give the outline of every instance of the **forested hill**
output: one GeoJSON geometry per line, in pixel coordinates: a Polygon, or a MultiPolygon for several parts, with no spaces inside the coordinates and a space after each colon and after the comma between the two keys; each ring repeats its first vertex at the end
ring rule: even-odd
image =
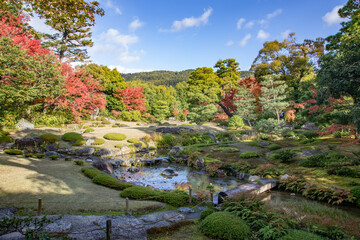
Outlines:
{"type": "MultiPolygon", "coordinates": [[[[166,70],[161,71],[143,72],[135,73],[123,74],[122,72],[121,76],[126,80],[124,81],[130,81],[141,80],[145,82],[151,82],[157,85],[175,86],[178,83],[187,80],[192,71],[195,71],[192,69],[188,69],[190,70],[179,71],[181,72],[169,71],[164,71],[166,70]]],[[[241,71],[241,77],[249,77],[252,73],[248,71],[241,71]]]]}

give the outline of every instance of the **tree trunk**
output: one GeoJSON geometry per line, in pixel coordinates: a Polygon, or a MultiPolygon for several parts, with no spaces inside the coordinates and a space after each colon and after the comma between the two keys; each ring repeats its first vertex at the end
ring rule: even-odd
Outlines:
{"type": "Polygon", "coordinates": [[[218,103],[221,108],[222,108],[229,118],[231,118],[233,115],[226,106],[222,103],[218,103]]]}

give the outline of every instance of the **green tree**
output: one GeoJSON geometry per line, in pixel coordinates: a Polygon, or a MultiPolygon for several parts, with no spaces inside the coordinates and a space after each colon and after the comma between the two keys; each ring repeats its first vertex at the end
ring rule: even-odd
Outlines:
{"type": "Polygon", "coordinates": [[[44,43],[45,46],[53,48],[54,52],[58,54],[60,61],[64,58],[70,61],[82,61],[88,58],[85,47],[90,47],[94,44],[91,39],[92,34],[90,30],[95,24],[95,16],[97,15],[104,16],[104,10],[99,7],[99,1],[74,0],[5,0],[0,3],[0,8],[5,11],[8,11],[15,15],[19,15],[19,13],[26,12],[32,16],[32,11],[39,15],[42,18],[46,20],[44,22],[59,33],[53,34],[43,34],[48,41],[44,43]]]}
{"type": "Polygon", "coordinates": [[[250,91],[251,87],[249,88],[248,88],[244,86],[239,86],[235,95],[235,99],[234,103],[237,108],[236,114],[244,120],[251,126],[251,122],[256,119],[257,115],[255,111],[256,109],[256,99],[254,95],[250,91]]]}
{"type": "Polygon", "coordinates": [[[318,38],[315,40],[306,40],[302,43],[297,42],[294,33],[290,33],[289,38],[281,42],[277,41],[277,40],[265,42],[262,49],[260,50],[251,67],[255,74],[256,79],[262,79],[262,76],[273,74],[280,75],[280,79],[287,83],[288,89],[288,93],[291,98],[296,101],[301,97],[301,84],[305,82],[314,80],[316,76],[317,66],[317,61],[324,51],[324,39],[318,38]]]}
{"type": "Polygon", "coordinates": [[[288,105],[288,102],[284,100],[287,98],[286,94],[285,94],[287,86],[286,85],[283,81],[279,80],[279,76],[273,75],[265,75],[267,76],[263,76],[264,81],[262,83],[263,86],[261,90],[262,94],[260,98],[260,102],[265,112],[268,112],[275,113],[277,117],[278,122],[280,123],[280,113],[285,110],[288,105]]]}
{"type": "Polygon", "coordinates": [[[81,66],[87,73],[91,74],[94,78],[99,80],[101,85],[104,87],[103,91],[106,95],[107,104],[106,107],[109,111],[114,110],[121,111],[125,110],[125,106],[120,99],[114,96],[114,95],[118,89],[125,89],[127,86],[124,79],[116,69],[111,70],[106,66],[100,66],[96,64],[89,64],[81,66]]]}
{"type": "Polygon", "coordinates": [[[321,68],[317,77],[317,81],[320,89],[318,96],[319,103],[325,103],[329,96],[337,98],[341,96],[348,96],[353,99],[353,103],[351,112],[348,116],[359,130],[360,126],[360,3],[356,0],[349,0],[345,6],[339,10],[340,17],[350,19],[342,23],[342,27],[336,35],[330,36],[326,39],[328,43],[326,47],[327,47],[328,52],[320,59],[319,64],[321,68]]]}

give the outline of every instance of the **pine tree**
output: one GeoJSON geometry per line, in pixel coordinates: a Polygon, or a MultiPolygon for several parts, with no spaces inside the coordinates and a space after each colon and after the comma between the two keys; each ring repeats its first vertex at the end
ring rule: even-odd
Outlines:
{"type": "Polygon", "coordinates": [[[237,108],[236,114],[244,120],[251,126],[251,121],[255,119],[256,119],[257,115],[255,111],[256,107],[256,99],[254,95],[250,91],[251,88],[243,87],[245,86],[240,86],[238,89],[237,93],[235,95],[235,99],[239,99],[234,101],[234,103],[237,108]]]}
{"type": "Polygon", "coordinates": [[[265,112],[269,112],[276,113],[277,118],[279,123],[280,123],[280,113],[285,110],[288,105],[289,105],[287,101],[284,100],[287,98],[286,93],[285,95],[286,89],[286,84],[284,81],[278,80],[280,76],[274,75],[265,75],[267,76],[263,76],[264,81],[261,82],[263,86],[261,90],[262,91],[262,95],[260,98],[260,102],[265,112]]]}

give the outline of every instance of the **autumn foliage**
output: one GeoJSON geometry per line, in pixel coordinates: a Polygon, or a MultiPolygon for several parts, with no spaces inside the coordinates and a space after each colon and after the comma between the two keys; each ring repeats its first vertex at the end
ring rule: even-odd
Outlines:
{"type": "Polygon", "coordinates": [[[123,103],[128,111],[131,111],[138,110],[142,112],[146,111],[145,98],[145,96],[142,91],[144,89],[141,87],[129,87],[125,89],[119,89],[117,90],[117,94],[113,94],[117,97],[122,100],[123,103]]]}

